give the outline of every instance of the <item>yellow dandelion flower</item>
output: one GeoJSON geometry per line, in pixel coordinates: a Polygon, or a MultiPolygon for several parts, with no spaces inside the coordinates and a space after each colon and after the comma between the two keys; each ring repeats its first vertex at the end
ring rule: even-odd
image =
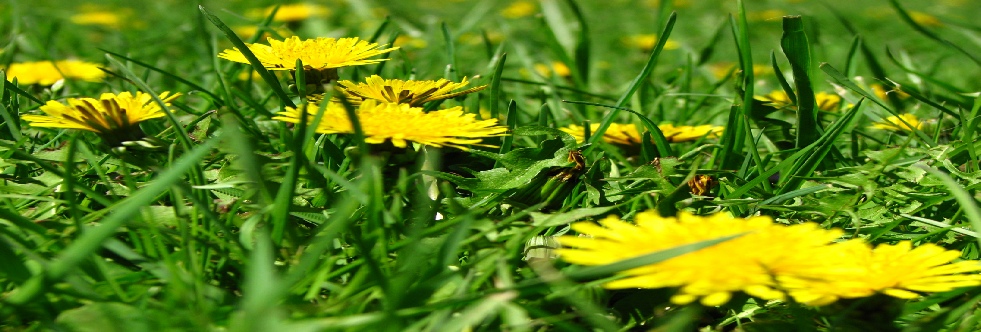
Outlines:
{"type": "Polygon", "coordinates": [[[7,79],[12,81],[15,77],[22,84],[29,84],[50,85],[62,79],[76,79],[86,81],[97,82],[102,80],[106,74],[100,69],[98,64],[76,60],[63,60],[59,61],[48,61],[30,62],[12,63],[6,70],[7,79]]]}
{"type": "MultiPolygon", "coordinates": [[[[134,95],[129,92],[123,92],[118,94],[106,93],[102,94],[99,99],[91,98],[71,98],[67,100],[67,105],[57,101],[49,101],[39,109],[46,115],[25,115],[21,117],[34,127],[61,128],[83,130],[97,133],[111,145],[115,145],[120,142],[143,138],[143,133],[139,128],[138,123],[147,120],[165,116],[164,112],[159,105],[154,102],[150,94],[138,92],[134,95]]],[[[167,104],[181,95],[178,93],[163,92],[158,97],[167,104]]]]}
{"type": "Polygon", "coordinates": [[[908,11],[909,14],[913,21],[923,26],[932,27],[942,27],[944,24],[936,17],[927,13],[918,11],[908,11]]]}
{"type": "MultiPolygon", "coordinates": [[[[280,5],[273,18],[274,22],[293,22],[302,21],[310,18],[325,17],[330,14],[329,9],[323,6],[304,3],[298,3],[296,4],[288,4],[280,5]]],[[[263,9],[258,9],[250,11],[247,15],[253,18],[260,19],[268,17],[274,10],[276,6],[271,6],[263,9]]]]}
{"type": "Polygon", "coordinates": [[[567,77],[571,76],[571,69],[562,62],[558,61],[554,61],[550,64],[545,64],[539,63],[534,65],[534,68],[537,73],[544,77],[551,77],[553,73],[561,77],[567,77]]]}
{"type": "MultiPolygon", "coordinates": [[[[260,32],[259,26],[249,25],[244,25],[240,26],[235,26],[231,29],[239,36],[243,39],[247,39],[251,38],[260,32]]],[[[281,36],[292,36],[293,34],[290,30],[284,27],[269,27],[274,31],[281,36]]],[[[271,36],[267,31],[261,31],[263,37],[268,38],[271,36]]]]}
{"type": "MultiPolygon", "coordinates": [[[[778,108],[783,108],[796,109],[786,92],[782,90],[775,90],[764,96],[755,96],[754,99],[764,101],[769,105],[778,108]]],[[[815,99],[819,110],[826,111],[834,111],[838,109],[841,101],[841,97],[835,94],[823,92],[817,92],[815,95],[815,99]]]]}
{"type": "Polygon", "coordinates": [[[675,304],[685,304],[698,300],[706,306],[718,306],[726,303],[734,292],[742,292],[765,299],[780,299],[784,296],[775,283],[773,276],[798,269],[812,260],[812,251],[825,247],[843,233],[838,230],[825,230],[813,223],[796,224],[789,226],[774,223],[771,218],[764,216],[745,218],[735,218],[725,212],[703,217],[683,212],[676,217],[661,217],[655,211],[639,212],[633,225],[613,216],[600,220],[599,226],[589,221],[572,224],[573,230],[592,237],[561,236],[558,241],[566,248],[556,250],[563,260],[579,265],[604,265],[683,245],[740,234],[744,235],[719,244],[657,263],[621,272],[624,278],[606,283],[604,287],[613,289],[679,287],[678,293],[670,299],[675,304]]]}
{"type": "MultiPolygon", "coordinates": [[[[622,38],[622,43],[629,47],[638,48],[645,51],[649,51],[653,50],[657,43],[658,39],[657,35],[653,34],[640,34],[638,35],[633,35],[622,38]]],[[[679,43],[669,38],[664,47],[665,50],[672,50],[677,49],[681,46],[679,43]]]]}
{"type": "MultiPolygon", "coordinates": [[[[479,145],[481,138],[504,135],[508,128],[497,125],[497,120],[477,120],[475,114],[464,113],[461,106],[425,113],[422,108],[411,106],[407,104],[380,103],[373,100],[366,100],[358,106],[356,112],[367,143],[380,144],[390,141],[394,146],[404,148],[409,141],[436,147],[446,146],[466,150],[465,145],[479,145]]],[[[354,133],[353,128],[343,105],[336,102],[330,102],[325,109],[323,117],[315,131],[323,134],[354,133]]],[[[294,123],[299,122],[301,111],[288,107],[273,119],[294,123]]],[[[311,122],[319,110],[319,105],[308,104],[306,113],[311,122]]]]}
{"type": "Polygon", "coordinates": [[[836,110],[839,106],[841,101],[841,97],[835,94],[828,93],[824,92],[817,92],[815,95],[817,105],[820,110],[828,111],[832,111],[836,110]]]}
{"type": "MultiPolygon", "coordinates": [[[[398,47],[383,49],[378,49],[379,44],[367,42],[356,37],[350,38],[321,38],[302,40],[298,37],[294,36],[281,41],[272,38],[268,39],[269,45],[257,44],[248,44],[249,48],[266,68],[272,70],[290,70],[295,69],[296,61],[301,60],[306,67],[318,70],[377,63],[388,59],[368,59],[368,58],[396,50],[398,47]]],[[[240,63],[249,63],[243,54],[236,48],[225,50],[217,57],[240,63]]]]}
{"type": "Polygon", "coordinates": [[[878,83],[874,83],[869,85],[874,94],[881,100],[888,100],[888,94],[893,93],[900,99],[905,99],[910,97],[910,95],[902,91],[897,89],[893,90],[889,90],[887,91],[883,85],[878,83]]]}
{"type": "Polygon", "coordinates": [[[410,36],[406,35],[399,35],[393,43],[393,46],[399,47],[403,47],[408,46],[408,47],[420,49],[428,47],[428,42],[424,39],[410,36]]]}
{"type": "Polygon", "coordinates": [[[671,124],[663,124],[658,126],[669,142],[679,142],[694,141],[703,137],[716,138],[723,132],[724,128],[721,126],[708,125],[690,126],[675,126],[671,124]]]}
{"type": "MultiPolygon", "coordinates": [[[[725,129],[720,126],[707,125],[691,126],[675,126],[671,124],[663,124],[658,126],[664,135],[668,142],[683,142],[696,140],[702,137],[716,138],[725,129]]],[[[604,142],[623,145],[636,145],[642,142],[642,135],[635,124],[624,124],[612,123],[605,132],[603,138],[604,142]]],[[[584,127],[576,125],[570,125],[570,126],[559,129],[573,136],[580,143],[584,141],[584,127]]],[[[599,129],[600,124],[591,124],[590,133],[594,132],[599,129]]]]}
{"type": "Polygon", "coordinates": [[[520,0],[512,3],[500,12],[501,16],[511,19],[519,18],[529,16],[535,14],[537,11],[537,7],[532,1],[520,0]]]}
{"type": "Polygon", "coordinates": [[[70,19],[72,23],[80,25],[97,25],[112,28],[120,28],[125,19],[118,13],[109,11],[94,11],[92,12],[80,13],[72,16],[70,19]]]}
{"type": "MultiPolygon", "coordinates": [[[[632,124],[627,124],[611,123],[604,133],[603,141],[609,143],[623,145],[636,145],[642,143],[641,134],[637,129],[636,125],[632,124]]],[[[571,135],[576,139],[579,144],[585,141],[585,134],[584,127],[577,125],[571,125],[559,129],[571,135]]],[[[590,124],[590,133],[595,133],[599,128],[601,124],[590,124]]]]}
{"type": "Polygon", "coordinates": [[[747,13],[747,20],[752,21],[779,21],[782,17],[787,15],[787,13],[781,10],[777,9],[768,9],[770,10],[755,11],[751,11],[747,13]]]}
{"type": "Polygon", "coordinates": [[[459,91],[453,91],[462,88],[469,84],[465,76],[460,83],[455,83],[445,79],[420,81],[412,80],[385,79],[377,75],[366,78],[365,83],[355,83],[351,81],[338,81],[338,88],[354,105],[366,100],[376,100],[382,102],[406,104],[414,107],[418,107],[428,102],[433,101],[447,99],[483,90],[486,85],[459,91]]]}
{"type": "MultiPolygon", "coordinates": [[[[738,67],[736,64],[728,62],[720,62],[709,65],[708,69],[716,79],[725,79],[727,74],[734,73],[734,69],[738,67]]],[[[753,64],[753,70],[754,76],[761,76],[773,74],[772,66],[761,64],[753,64]]]]}
{"type": "Polygon", "coordinates": [[[97,5],[86,4],[79,7],[78,12],[69,18],[71,22],[77,25],[100,26],[112,29],[119,29],[125,27],[130,27],[141,28],[145,26],[145,23],[134,19],[134,11],[130,8],[108,7],[97,5]]]}
{"type": "Polygon", "coordinates": [[[915,115],[907,113],[905,113],[898,116],[891,116],[884,118],[882,122],[874,122],[870,128],[900,132],[908,132],[913,130],[911,128],[922,129],[924,123],[919,121],[915,115]]]}
{"type": "Polygon", "coordinates": [[[959,251],[951,250],[929,243],[914,248],[910,241],[902,241],[896,244],[880,244],[873,249],[870,245],[860,240],[852,240],[832,245],[825,256],[825,264],[815,264],[811,269],[803,270],[778,277],[778,280],[796,301],[811,305],[821,305],[830,303],[840,298],[857,298],[871,296],[878,293],[904,299],[914,299],[927,292],[943,292],[962,287],[971,287],[981,285],[981,261],[963,261],[950,263],[961,255],[959,251]]]}

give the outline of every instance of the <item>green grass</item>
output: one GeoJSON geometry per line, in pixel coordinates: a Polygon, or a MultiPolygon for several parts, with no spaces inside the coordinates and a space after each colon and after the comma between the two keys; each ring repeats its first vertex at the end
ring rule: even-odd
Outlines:
{"type": "Polygon", "coordinates": [[[217,1],[96,2],[101,9],[131,14],[122,28],[74,25],[69,18],[85,6],[76,2],[45,0],[29,6],[23,1],[0,2],[0,64],[72,58],[98,62],[109,74],[103,83],[68,81],[51,87],[4,83],[0,95],[0,329],[88,331],[141,330],[359,331],[410,330],[608,331],[661,328],[665,330],[975,330],[981,320],[979,288],[960,289],[904,302],[871,298],[817,308],[738,297],[722,308],[669,304],[670,289],[606,290],[599,286],[614,273],[715,244],[710,240],[592,269],[573,266],[527,244],[552,244],[548,237],[571,233],[569,223],[654,209],[662,213],[728,211],[739,217],[763,214],[785,224],[813,221],[876,244],[910,240],[961,251],[963,259],[981,259],[978,144],[981,30],[973,15],[981,8],[975,1],[901,2],[894,0],[825,4],[815,1],[710,2],[706,1],[539,1],[532,16],[505,19],[500,13],[511,1],[325,1],[329,15],[287,24],[245,14],[260,4],[217,1]],[[295,77],[301,92],[289,89],[288,75],[215,58],[220,51],[259,39],[234,32],[245,24],[276,35],[285,29],[301,37],[359,37],[385,43],[407,41],[382,64],[339,69],[340,78],[358,81],[371,74],[400,79],[468,78],[488,89],[430,107],[464,106],[467,112],[489,114],[513,133],[468,151],[417,146],[402,152],[364,142],[364,135],[320,135],[307,122],[292,126],[270,119],[273,113],[301,104],[305,76],[295,77]],[[163,143],[158,149],[109,150],[93,133],[30,127],[19,117],[37,113],[43,102],[119,91],[182,92],[166,118],[142,122],[143,130],[163,143]],[[726,126],[723,136],[670,144],[656,124],[713,125],[726,126]],[[635,123],[653,141],[629,149],[601,141],[610,123],[635,123]],[[900,113],[914,113],[926,126],[906,133],[870,129],[872,123],[900,113]],[[570,151],[582,151],[586,167],[569,183],[546,182],[569,163],[570,151]],[[792,92],[795,109],[776,109],[753,99],[774,90],[792,92]],[[697,174],[711,175],[719,183],[707,196],[692,196],[686,182],[697,174]],[[583,145],[555,128],[584,123],[601,125],[583,145]],[[814,92],[839,93],[844,99],[834,112],[818,109],[814,92]],[[624,43],[626,36],[660,34],[659,42],[646,48],[624,43]],[[909,97],[874,95],[872,83],[903,90],[909,97]],[[539,73],[536,65],[568,67],[567,76],[539,73]],[[919,19],[921,11],[937,18],[940,25],[919,19]],[[561,187],[558,195],[538,190],[545,185],[561,187]]]}

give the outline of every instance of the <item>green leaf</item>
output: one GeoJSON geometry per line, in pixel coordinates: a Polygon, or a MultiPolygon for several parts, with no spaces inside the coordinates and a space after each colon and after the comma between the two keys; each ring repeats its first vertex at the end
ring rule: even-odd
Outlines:
{"type": "Polygon", "coordinates": [[[179,182],[192,167],[200,165],[202,160],[218,143],[222,137],[218,136],[209,140],[190,151],[179,159],[157,177],[149,184],[130,196],[109,208],[112,212],[100,221],[100,225],[87,230],[77,239],[60,252],[57,256],[48,266],[45,273],[36,275],[7,296],[7,302],[14,304],[26,304],[42,293],[45,288],[67,276],[100,248],[103,242],[115,234],[117,230],[135,217],[146,206],[150,205],[163,193],[179,182]]]}
{"type": "Polygon", "coordinates": [[[717,244],[737,238],[746,234],[744,233],[721,237],[714,239],[696,242],[667,249],[605,265],[573,269],[565,273],[568,278],[576,280],[588,280],[603,277],[607,277],[626,270],[658,263],[679,256],[713,246],[717,244]]]}
{"type": "Polygon", "coordinates": [[[564,225],[574,222],[599,215],[605,214],[617,207],[615,206],[610,206],[606,207],[582,208],[572,210],[567,212],[550,214],[537,212],[531,212],[532,224],[537,227],[552,227],[564,225]]]}
{"type": "Polygon", "coordinates": [[[146,311],[123,303],[113,302],[93,302],[77,308],[66,310],[59,315],[55,322],[68,331],[75,332],[115,332],[148,331],[155,325],[149,319],[146,311]]]}
{"type": "Polygon", "coordinates": [[[817,121],[817,114],[818,110],[814,92],[811,82],[811,57],[810,46],[804,30],[803,19],[799,16],[784,16],[783,21],[783,36],[780,41],[784,53],[790,62],[796,87],[797,103],[797,148],[809,145],[818,139],[821,131],[820,125],[817,121]]]}

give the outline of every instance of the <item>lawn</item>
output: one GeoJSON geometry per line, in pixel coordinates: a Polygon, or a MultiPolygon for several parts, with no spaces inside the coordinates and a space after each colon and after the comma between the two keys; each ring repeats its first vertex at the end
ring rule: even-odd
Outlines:
{"type": "Polygon", "coordinates": [[[0,3],[0,198],[0,331],[636,331],[974,331],[981,327],[981,195],[981,79],[981,2],[966,0],[911,1],[471,0],[255,2],[243,1],[43,1],[0,3]]]}

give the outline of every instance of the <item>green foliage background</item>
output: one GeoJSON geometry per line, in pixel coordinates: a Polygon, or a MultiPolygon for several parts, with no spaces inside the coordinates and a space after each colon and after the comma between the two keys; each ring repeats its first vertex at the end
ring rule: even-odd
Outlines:
{"type": "MultiPolygon", "coordinates": [[[[981,3],[969,1],[752,1],[743,8],[736,1],[539,1],[533,16],[502,18],[507,1],[324,1],[331,14],[288,25],[245,15],[248,11],[275,3],[236,1],[73,2],[45,0],[3,2],[0,63],[78,58],[103,64],[110,77],[100,84],[68,81],[50,88],[6,83],[0,91],[0,324],[4,330],[310,330],[621,330],[659,328],[666,330],[973,330],[978,326],[980,289],[962,289],[909,302],[875,298],[818,309],[742,298],[723,308],[675,307],[667,302],[671,290],[604,290],[597,285],[620,265],[592,274],[550,257],[551,236],[567,233],[569,222],[654,209],[666,215],[685,210],[703,214],[724,210],[742,217],[762,212],[782,223],[817,222],[875,243],[930,242],[963,252],[962,259],[978,259],[981,221],[976,194],[981,178],[978,163],[979,60],[981,3]],[[341,69],[341,78],[357,81],[370,74],[406,79],[468,78],[491,89],[442,104],[502,119],[514,135],[485,141],[502,147],[462,151],[418,147],[402,152],[364,144],[358,135],[319,135],[270,120],[270,115],[299,100],[281,75],[276,86],[248,76],[250,68],[215,58],[233,43],[217,26],[256,26],[273,34],[283,27],[302,37],[359,37],[402,46],[385,64],[341,69]],[[142,123],[143,130],[167,143],[160,151],[110,152],[90,134],[28,127],[18,116],[36,112],[41,101],[137,90],[184,92],[172,107],[176,118],[142,123]],[[585,123],[631,122],[650,131],[655,143],[627,149],[593,140],[583,145],[554,128],[585,123]],[[839,93],[845,98],[837,111],[820,111],[803,103],[793,110],[775,109],[751,98],[785,88],[839,93]],[[722,138],[667,144],[654,125],[667,122],[683,125],[725,125],[722,138]],[[562,167],[570,167],[569,152],[582,151],[588,168],[558,194],[535,191],[562,167]],[[120,29],[72,24],[70,16],[92,8],[128,14],[120,29]],[[898,113],[913,113],[927,124],[921,131],[900,133],[868,129],[871,123],[898,113]],[[686,182],[697,174],[712,175],[720,184],[707,196],[691,196],[686,182]],[[678,46],[641,48],[624,40],[640,33],[666,36],[678,46]],[[870,92],[873,82],[902,90],[912,97],[880,99],[870,92]],[[568,66],[569,77],[539,74],[536,65],[568,66]],[[934,16],[941,25],[915,22],[916,11],[934,16]],[[732,75],[715,76],[713,68],[731,68],[732,75]]],[[[653,262],[679,253],[666,252],[648,258],[653,262]]]]}

